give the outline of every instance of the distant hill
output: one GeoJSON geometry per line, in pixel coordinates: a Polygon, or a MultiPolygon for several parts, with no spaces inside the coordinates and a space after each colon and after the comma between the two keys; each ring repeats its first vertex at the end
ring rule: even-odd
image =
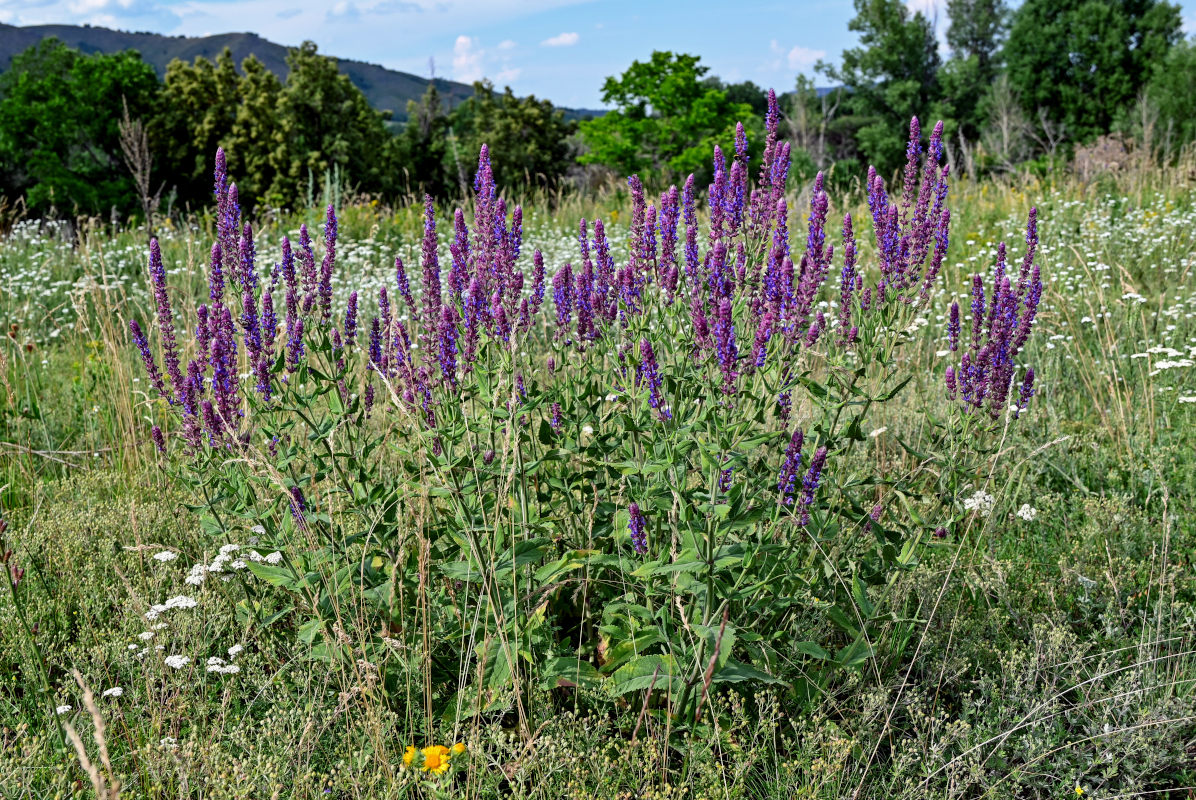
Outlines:
{"type": "MultiPolygon", "coordinates": [[[[92,26],[48,25],[21,27],[0,24],[0,70],[7,69],[13,57],[46,37],[56,37],[69,46],[85,53],[111,53],[133,49],[162,77],[168,63],[177,58],[189,63],[199,56],[213,60],[227,46],[237,64],[252,54],[281,79],[285,79],[288,71],[285,60],[287,48],[252,33],[231,33],[200,37],[170,36],[146,32],[127,32],[92,26]]],[[[407,101],[421,98],[429,83],[429,79],[364,62],[337,58],[338,67],[363,93],[375,109],[391,111],[395,121],[405,121],[407,101]]],[[[437,78],[434,83],[447,104],[455,106],[473,94],[472,86],[437,78]]],[[[562,109],[571,120],[586,115],[601,115],[601,111],[562,109]]]]}

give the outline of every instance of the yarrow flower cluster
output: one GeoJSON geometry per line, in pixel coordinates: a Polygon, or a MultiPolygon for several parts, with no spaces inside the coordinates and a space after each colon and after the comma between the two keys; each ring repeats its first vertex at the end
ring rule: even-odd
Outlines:
{"type": "Polygon", "coordinates": [[[991,512],[995,505],[995,498],[982,489],[979,489],[971,496],[965,499],[963,503],[966,511],[977,511],[983,514],[987,514],[991,512]]]}

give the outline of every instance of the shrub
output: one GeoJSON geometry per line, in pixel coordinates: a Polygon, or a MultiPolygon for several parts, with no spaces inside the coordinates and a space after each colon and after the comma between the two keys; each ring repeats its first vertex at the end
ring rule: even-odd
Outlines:
{"type": "MultiPolygon", "coordinates": [[[[180,344],[159,249],[149,250],[163,369],[138,322],[131,329],[162,404],[152,438],[199,499],[201,527],[230,544],[254,535],[279,558],[247,557],[249,571],[293,595],[301,638],[317,659],[377,665],[396,704],[422,695],[430,716],[510,712],[524,725],[536,689],[592,688],[607,696],[645,692],[644,704],[667,709],[679,730],[698,720],[720,687],[784,684],[806,697],[823,689],[837,670],[866,666],[885,637],[906,641],[913,629],[884,602],[893,578],[943,538],[961,535],[992,506],[985,488],[996,459],[993,440],[1033,393],[1033,374],[1015,375],[1014,360],[1030,331],[1040,293],[1032,216],[1021,272],[1006,276],[1002,249],[989,306],[978,276],[970,342],[960,343],[959,308],[953,308],[949,337],[961,360],[946,371],[949,391],[926,399],[927,423],[906,446],[910,468],[879,474],[866,451],[876,414],[916,377],[901,353],[922,325],[948,245],[947,170],[941,162],[940,124],[923,152],[917,119],[912,122],[901,197],[890,197],[874,170],[866,180],[875,243],[858,244],[850,215],[843,219],[838,286],[824,288],[837,255],[822,178],[815,178],[804,250],[792,251],[785,189],[790,147],[779,141],[772,93],[759,181],[749,186],[746,136],[740,126],[729,166],[717,149],[701,235],[694,178],[649,205],[638,177],[628,179],[633,205],[624,266],[603,220],[580,221],[578,261],[548,275],[539,251],[522,260],[521,208],[508,215],[483,146],[474,183],[473,225],[455,213],[448,270],[441,271],[435,207],[427,197],[419,286],[396,258],[394,289],[382,288],[367,324],[360,295],[335,296],[337,218],[328,207],[322,259],[304,226],[295,247],[284,237],[280,263],[263,275],[219,152],[216,171],[219,229],[211,254],[209,303],[199,307],[194,343],[180,344]]],[[[210,565],[198,564],[191,580],[202,582],[210,565]]],[[[258,624],[286,625],[285,613],[258,624]]]]}

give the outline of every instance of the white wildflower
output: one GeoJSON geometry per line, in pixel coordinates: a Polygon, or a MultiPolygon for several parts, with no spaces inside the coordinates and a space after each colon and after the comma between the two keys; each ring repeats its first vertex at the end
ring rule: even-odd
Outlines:
{"type": "Polygon", "coordinates": [[[1036,518],[1038,511],[1027,503],[1021,506],[1017,512],[1017,515],[1021,518],[1027,521],[1031,521],[1036,518]]]}
{"type": "Polygon", "coordinates": [[[180,669],[187,665],[190,661],[189,657],[182,655],[173,655],[166,657],[165,662],[166,664],[176,670],[180,669]]]}
{"type": "Polygon", "coordinates": [[[144,641],[148,641],[154,637],[155,635],[154,631],[145,631],[139,634],[138,638],[144,641]]]}
{"type": "Polygon", "coordinates": [[[186,579],[185,583],[192,585],[201,585],[205,580],[208,569],[205,564],[199,563],[192,566],[186,579]]]}
{"type": "Polygon", "coordinates": [[[165,608],[192,608],[197,606],[197,601],[191,597],[183,595],[179,595],[168,599],[165,604],[165,608]]]}
{"type": "Polygon", "coordinates": [[[56,708],[56,715],[62,715],[67,713],[72,710],[72,705],[61,705],[56,708]]]}
{"type": "Polygon", "coordinates": [[[105,690],[102,694],[102,698],[117,697],[121,697],[123,694],[123,688],[118,686],[105,690]]]}
{"type": "Polygon", "coordinates": [[[988,493],[981,489],[976,491],[971,497],[964,500],[964,504],[965,510],[971,511],[978,510],[982,513],[990,513],[995,503],[995,499],[988,493]]]}
{"type": "Polygon", "coordinates": [[[162,551],[154,555],[153,558],[158,561],[164,563],[174,560],[178,557],[178,553],[167,550],[166,551],[162,551]]]}
{"type": "Polygon", "coordinates": [[[244,650],[243,645],[237,644],[227,649],[227,653],[230,658],[234,658],[244,650]]]}
{"type": "Polygon", "coordinates": [[[219,554],[222,556],[226,556],[231,553],[239,550],[240,546],[236,544],[225,544],[219,548],[219,554]]]}
{"type": "Polygon", "coordinates": [[[282,562],[283,558],[281,552],[275,551],[265,556],[264,560],[267,564],[276,565],[282,562]]]}

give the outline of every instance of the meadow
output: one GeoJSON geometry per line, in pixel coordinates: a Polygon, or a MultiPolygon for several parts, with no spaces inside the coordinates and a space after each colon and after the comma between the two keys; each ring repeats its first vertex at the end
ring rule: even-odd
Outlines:
{"type": "Polygon", "coordinates": [[[937,276],[888,268],[874,188],[860,179],[828,191],[792,180],[768,187],[784,206],[791,251],[822,265],[801,318],[802,276],[771,289],[778,223],[753,223],[743,200],[692,211],[704,258],[685,263],[685,196],[644,200],[634,182],[583,195],[522,197],[521,241],[483,176],[455,231],[452,207],[396,206],[330,188],[307,210],[253,219],[256,276],[246,273],[229,207],[157,223],[158,273],[147,229],[18,220],[0,243],[0,507],[8,581],[0,592],[0,792],[9,797],[415,797],[1188,798],[1196,781],[1195,413],[1196,409],[1196,170],[1189,161],[1079,177],[1066,171],[950,181],[950,244],[916,197],[935,198],[943,182],[931,157],[917,161],[906,235],[942,260],[937,276]],[[1003,259],[1016,278],[1036,207],[1041,299],[1003,378],[1009,399],[970,405],[945,388],[945,368],[968,350],[976,273],[993,308],[993,266],[1003,259]],[[187,379],[172,381],[160,323],[165,294],[183,358],[211,356],[211,413],[190,410],[187,379]],[[288,285],[298,306],[284,329],[240,317],[205,342],[205,314],[260,306],[272,277],[280,318],[288,285]],[[843,269],[843,213],[855,220],[857,274],[843,269]],[[606,307],[588,305],[604,263],[618,292],[606,307]],[[137,322],[159,377],[147,371],[129,323],[137,322]],[[1017,393],[1030,364],[1032,396],[1017,393]],[[718,234],[722,214],[743,218],[718,234]]]}

